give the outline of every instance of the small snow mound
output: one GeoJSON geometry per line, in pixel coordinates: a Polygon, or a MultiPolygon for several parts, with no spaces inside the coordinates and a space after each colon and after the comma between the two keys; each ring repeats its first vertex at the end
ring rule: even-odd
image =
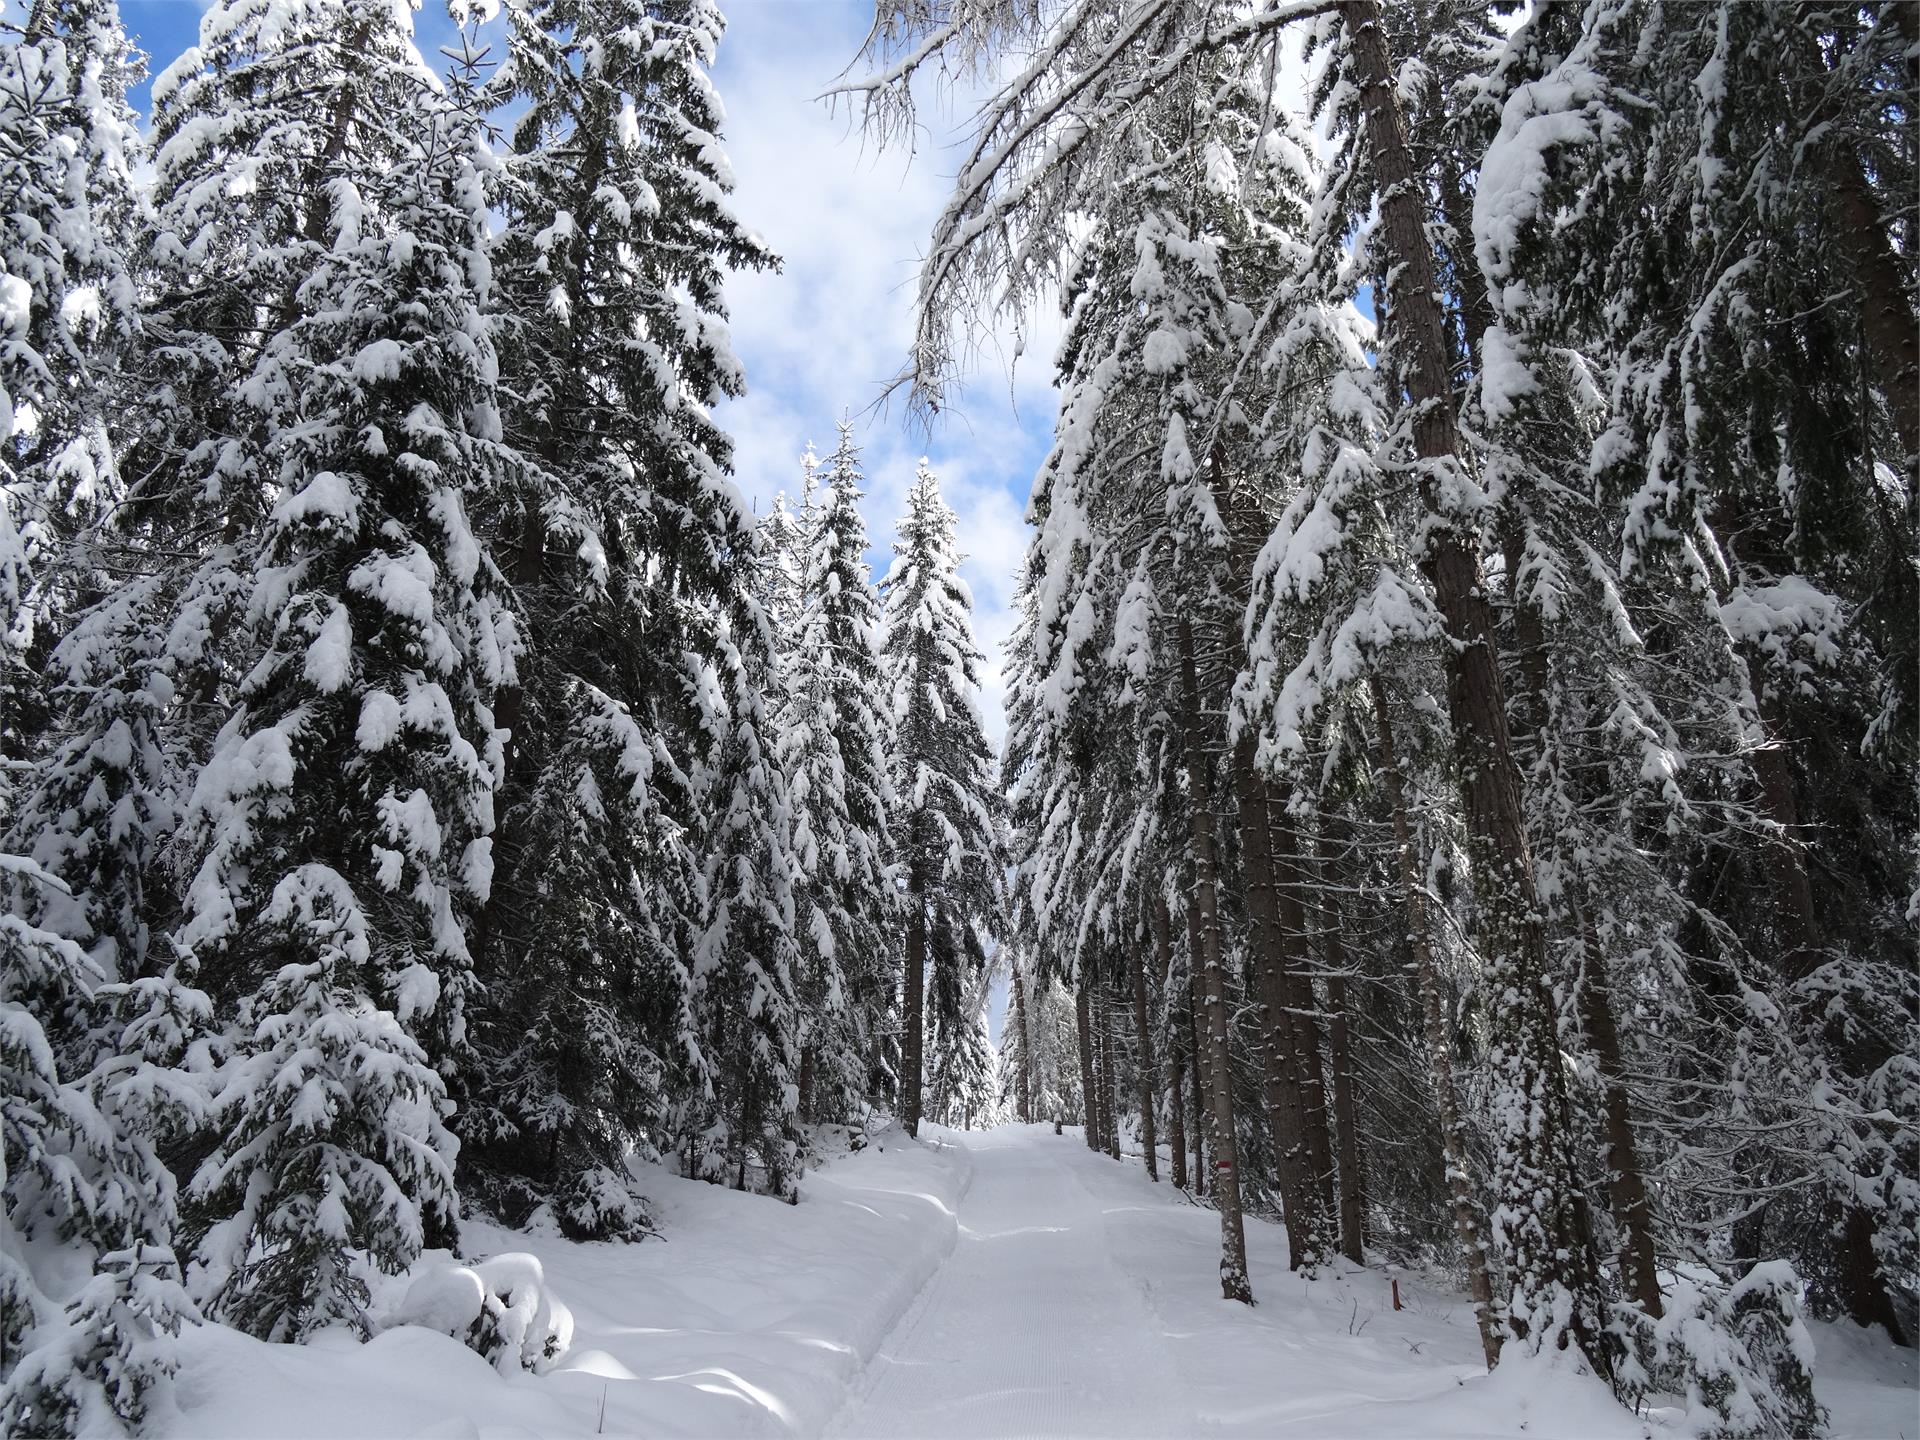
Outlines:
{"type": "Polygon", "coordinates": [[[416,1325],[458,1339],[505,1374],[521,1368],[544,1374],[568,1350],[574,1330],[572,1312],[548,1290],[539,1258],[526,1253],[507,1253],[467,1266],[440,1260],[425,1261],[388,1321],[390,1326],[416,1325]]]}
{"type": "Polygon", "coordinates": [[[438,1265],[413,1279],[392,1317],[393,1325],[416,1325],[460,1338],[482,1311],[486,1297],[483,1283],[472,1269],[455,1265],[438,1265]]]}

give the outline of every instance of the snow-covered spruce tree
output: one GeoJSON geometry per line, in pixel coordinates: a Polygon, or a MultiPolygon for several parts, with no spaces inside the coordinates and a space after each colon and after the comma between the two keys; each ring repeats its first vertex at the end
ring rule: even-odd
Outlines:
{"type": "Polygon", "coordinates": [[[680,1127],[688,1174],[792,1200],[798,1183],[799,1022],[793,978],[798,958],[793,901],[794,860],[787,786],[767,731],[765,691],[771,679],[772,641],[759,608],[748,599],[721,631],[720,666],[690,670],[688,681],[714,740],[697,776],[704,818],[695,842],[702,858],[703,921],[693,949],[693,1034],[686,1043],[701,1058],[700,1087],[682,1104],[680,1127]]]}
{"type": "Polygon", "coordinates": [[[0,1391],[0,1421],[10,1434],[135,1435],[166,1419],[172,1408],[170,1384],[177,1367],[171,1342],[183,1324],[196,1317],[171,1249],[136,1241],[126,1249],[99,1256],[93,1274],[56,1324],[44,1328],[0,1391]]]}
{"type": "Polygon", "coordinates": [[[1040,1112],[1036,1104],[1037,1051],[1033,1021],[1031,962],[1022,963],[1015,958],[1008,963],[1008,993],[999,1048],[1000,1101],[1003,1111],[1022,1124],[1034,1123],[1040,1112]]]}
{"type": "Polygon", "coordinates": [[[195,863],[178,940],[217,1003],[234,1007],[239,1025],[211,1107],[213,1146],[187,1186],[199,1288],[217,1315],[266,1338],[296,1338],[333,1322],[366,1329],[360,1259],[395,1272],[456,1225],[444,1078],[464,1047],[470,915],[489,891],[492,798],[501,766],[488,700],[511,671],[513,636],[467,513],[485,503],[500,469],[493,355],[487,332],[485,157],[469,92],[424,72],[397,12],[378,2],[268,6],[244,0],[208,14],[203,39],[161,82],[161,176],[166,244],[228,283],[282,280],[253,313],[256,344],[228,352],[239,433],[205,456],[226,483],[266,487],[261,526],[238,541],[250,569],[237,702],[194,786],[186,836],[195,863]]]}
{"type": "Polygon", "coordinates": [[[859,508],[863,480],[850,422],[842,421],[837,447],[819,475],[821,487],[805,523],[802,605],[785,664],[786,705],[779,756],[792,791],[794,853],[800,869],[795,916],[801,948],[797,990],[807,1033],[801,1057],[801,1119],[848,1120],[888,1070],[882,1045],[894,995],[890,958],[896,951],[895,887],[887,866],[894,847],[888,770],[889,720],[880,656],[881,612],[865,558],[870,543],[859,508]]]}
{"type": "Polygon", "coordinates": [[[1554,131],[1582,152],[1571,187],[1528,170],[1545,224],[1573,214],[1582,243],[1528,246],[1525,209],[1484,238],[1496,264],[1512,255],[1569,299],[1565,318],[1595,336],[1613,365],[1607,413],[1591,462],[1619,516],[1613,539],[1630,583],[1669,573],[1704,597],[1731,673],[1752,779],[1736,797],[1758,815],[1758,840],[1702,835],[1682,883],[1706,895],[1754,963],[1712,986],[1730,1001],[1752,986],[1771,996],[1772,1015],[1728,1003],[1714,1045],[1763,1086],[1731,1120],[1750,1136],[1725,1184],[1784,1186],[1735,1230],[1733,1252],[1743,1264],[1788,1252],[1809,1278],[1816,1305],[1910,1334],[1918,1150],[1871,1117],[1911,1107],[1913,1023],[1911,878],[1899,836],[1914,834],[1912,484],[1915,417],[1910,271],[1893,257],[1911,159],[1899,138],[1914,95],[1899,7],[1778,11],[1714,5],[1673,18],[1657,54],[1635,44],[1654,14],[1623,4],[1589,16],[1577,58],[1508,100],[1502,127],[1554,131]],[[1795,1098],[1816,1091],[1848,1099],[1807,1111],[1795,1098]]]}
{"type": "MultiPolygon", "coordinates": [[[[1408,796],[1416,788],[1395,762],[1409,751],[1395,701],[1406,695],[1413,717],[1427,716],[1424,750],[1444,752],[1448,737],[1430,723],[1430,696],[1442,682],[1422,653],[1439,636],[1439,620],[1405,537],[1418,525],[1405,491],[1390,479],[1393,438],[1359,323],[1346,303],[1358,278],[1340,243],[1345,216],[1323,208],[1276,289],[1275,324],[1254,368],[1270,400],[1253,420],[1263,457],[1284,476],[1275,523],[1252,566],[1246,665],[1235,690],[1236,727],[1258,744],[1258,763],[1295,793],[1329,811],[1342,748],[1363,758],[1378,743],[1385,766],[1390,885],[1403,909],[1415,983],[1410,1010],[1420,1017],[1411,1073],[1424,1078],[1431,1093],[1454,1231],[1490,1364],[1499,1349],[1484,1242],[1486,1226],[1467,1140],[1442,977],[1425,891],[1426,861],[1416,838],[1421,809],[1408,796]]],[[[1353,1211],[1344,1174],[1341,1198],[1350,1229],[1353,1211]]],[[[1287,848],[1304,849],[1304,829],[1287,848]]],[[[1408,968],[1395,956],[1389,974],[1408,968]]]]}
{"type": "Polygon", "coordinates": [[[1036,1036],[1036,1065],[1039,1117],[1061,1123],[1083,1123],[1085,1113],[1075,1052],[1076,1045],[1074,1007],[1070,993],[1056,981],[1047,980],[1036,987],[1031,1022],[1036,1036]]]}
{"type": "Polygon", "coordinates": [[[923,460],[896,529],[895,559],[885,581],[885,667],[893,731],[891,766],[895,799],[894,841],[905,884],[904,1034],[899,1109],[905,1129],[914,1133],[922,1111],[923,1048],[929,979],[933,997],[948,997],[940,1018],[951,1023],[970,978],[985,965],[985,948],[1001,915],[1002,800],[993,753],[985,737],[979,702],[981,656],[973,639],[971,595],[958,572],[954,515],[941,497],[934,474],[923,460]]]}
{"type": "Polygon", "coordinates": [[[1328,189],[1358,219],[1369,193],[1380,196],[1378,223],[1366,241],[1375,264],[1388,278],[1382,363],[1389,375],[1394,462],[1415,480],[1420,508],[1417,560],[1444,630],[1450,716],[1457,754],[1469,865],[1481,927],[1476,941],[1486,963],[1494,1073],[1491,1122],[1496,1128],[1494,1233],[1505,1271],[1507,1324],[1513,1335],[1535,1349],[1571,1337],[1594,1364],[1604,1366],[1601,1305],[1577,1177],[1547,950],[1525,822],[1522,780],[1507,722],[1507,693],[1478,542],[1482,513],[1449,379],[1451,357],[1445,308],[1436,286],[1435,253],[1420,202],[1428,178],[1416,170],[1382,8],[1373,0],[1352,0],[1320,23],[1332,44],[1320,91],[1342,158],[1329,176],[1328,189]]]}
{"type": "Polygon", "coordinates": [[[71,627],[48,656],[51,743],[21,784],[7,842],[61,881],[61,887],[29,886],[14,896],[17,911],[86,948],[101,976],[132,981],[168,959],[153,935],[153,923],[170,908],[162,850],[175,824],[181,796],[178,757],[171,752],[168,710],[177,695],[164,645],[169,595],[166,572],[137,576],[71,619],[71,627]]]}
{"type": "Polygon", "coordinates": [[[31,753],[47,711],[37,676],[68,622],[66,611],[106,589],[91,547],[80,543],[121,498],[119,407],[127,396],[118,375],[140,330],[133,255],[138,203],[134,179],[142,144],[125,92],[140,77],[142,61],[125,32],[114,0],[35,0],[0,54],[0,129],[10,141],[0,159],[0,211],[8,217],[0,247],[0,555],[0,745],[15,759],[31,753]]]}
{"type": "Polygon", "coordinates": [[[927,1119],[960,1129],[991,1128],[1002,1115],[998,1058],[990,1038],[988,1008],[996,972],[993,966],[984,966],[971,975],[955,1015],[938,1026],[931,1049],[927,1089],[927,1119]]]}
{"type": "MultiPolygon", "coordinates": [[[[807,534],[814,474],[819,464],[810,444],[803,456],[805,499],[801,513],[796,513],[784,490],[776,492],[765,518],[758,525],[759,542],[765,559],[760,586],[760,602],[776,635],[797,635],[804,603],[804,583],[807,534]]],[[[780,656],[783,676],[791,667],[791,655],[784,649],[780,656]]],[[[783,678],[781,702],[784,706],[787,683],[783,678]]]]}
{"type": "Polygon", "coordinates": [[[747,581],[738,557],[752,549],[743,503],[726,478],[731,450],[709,407],[743,380],[727,342],[720,288],[725,269],[772,262],[728,211],[718,103],[707,76],[723,26],[717,8],[698,0],[529,0],[509,6],[506,61],[491,83],[490,99],[516,112],[499,197],[508,224],[497,248],[505,435],[519,464],[482,523],[497,545],[525,647],[496,712],[509,737],[497,839],[498,877],[482,918],[475,965],[484,990],[476,1010],[463,1169],[491,1202],[514,1216],[550,1195],[568,1224],[595,1235],[585,1195],[604,1192],[629,1151],[655,1152],[673,1131],[673,1109],[702,1083],[704,1058],[693,1038],[690,950],[702,927],[699,768],[714,737],[684,684],[687,654],[721,663],[720,617],[747,581]]]}
{"type": "MultiPolygon", "coordinates": [[[[99,1007],[97,971],[79,946],[12,913],[0,915],[0,1212],[0,1419],[9,1434],[126,1433],[166,1407],[165,1386],[174,1369],[170,1339],[193,1315],[171,1247],[175,1185],[134,1117],[106,1102],[85,1073],[99,1007]],[[61,1292],[60,1258],[75,1247],[89,1257],[96,1274],[71,1297],[61,1292]]],[[[57,888],[60,882],[24,857],[0,856],[11,881],[57,888]]]]}
{"type": "MultiPolygon", "coordinates": [[[[1191,5],[1114,19],[1109,45],[1087,53],[1047,17],[987,4],[956,7],[926,45],[927,8],[907,5],[875,37],[883,69],[857,86],[882,131],[911,118],[911,73],[931,63],[968,63],[1006,43],[1032,43],[1037,60],[993,97],[924,271],[913,378],[925,398],[936,401],[976,299],[990,293],[1031,299],[1049,278],[1083,285],[1037,258],[1072,253],[1083,270],[1100,245],[1080,244],[1076,218],[1088,212],[1110,216],[1108,275],[1077,308],[1061,365],[1085,391],[1086,414],[1062,454],[1087,471],[1086,494],[1141,485],[1142,458],[1158,456],[1161,473],[1133,503],[1110,499],[1110,521],[1092,500],[1075,500],[1133,554],[1154,555],[1153,589],[1190,624],[1169,637],[1168,658],[1193,651],[1193,703],[1181,702],[1202,742],[1186,766],[1198,777],[1226,758],[1228,784],[1239,834],[1215,835],[1208,802],[1190,807],[1205,911],[1201,934],[1223,956],[1241,897],[1251,913],[1255,980],[1263,1006],[1255,1051],[1267,1080],[1264,1102],[1301,1216],[1331,1214],[1333,1167],[1302,898],[1310,885],[1280,787],[1251,763],[1252,745],[1228,746],[1199,722],[1222,708],[1239,659],[1232,653],[1251,558],[1281,501],[1263,491],[1268,468],[1237,390],[1273,326],[1286,318],[1270,286],[1296,236],[1309,176],[1261,84],[1269,32],[1309,7],[1281,5],[1228,17],[1191,5]],[[1159,556],[1135,517],[1164,517],[1170,557],[1159,556]],[[1086,85],[1099,99],[1066,125],[1065,100],[1086,85]],[[988,212],[1011,217],[1008,226],[976,223],[988,212]],[[1098,439],[1100,412],[1109,413],[1110,439],[1098,439]]],[[[1059,567],[1052,587],[1067,598],[1046,621],[1091,631],[1078,617],[1072,569],[1059,567]]],[[[1289,1231],[1312,1240],[1301,1259],[1325,1249],[1326,1223],[1301,1224],[1289,1231]]],[[[1211,994],[1212,974],[1203,961],[1197,978],[1211,994]]],[[[1224,1091],[1234,1077],[1217,1067],[1224,1091]]]]}
{"type": "Polygon", "coordinates": [[[118,1433],[165,1411],[164,1386],[173,1369],[169,1337],[196,1312],[184,1293],[175,1252],[175,1183],[159,1154],[177,1152],[202,1112],[204,1092],[187,1052],[213,1031],[210,1003],[149,942],[163,837],[172,814],[172,768],[160,754],[170,691],[162,661],[148,650],[123,671],[125,640],[147,647],[164,623],[153,604],[159,586],[144,578],[91,608],[53,652],[64,680],[56,701],[76,692],[68,733],[29,776],[32,789],[15,820],[15,835],[34,851],[5,865],[9,932],[1,996],[15,1076],[6,1085],[9,1101],[27,1108],[7,1124],[8,1228],[46,1257],[77,1246],[97,1271],[79,1294],[39,1300],[42,1323],[27,1337],[10,1318],[0,1322],[0,1343],[19,1363],[0,1401],[0,1420],[11,1433],[118,1433]]]}

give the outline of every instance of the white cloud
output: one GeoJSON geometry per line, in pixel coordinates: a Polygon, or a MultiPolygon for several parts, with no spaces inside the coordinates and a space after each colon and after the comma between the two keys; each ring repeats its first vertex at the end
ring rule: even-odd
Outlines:
{"type": "Polygon", "coordinates": [[[872,11],[864,5],[734,5],[715,80],[728,110],[726,145],[737,177],[734,210],[784,258],[783,272],[737,276],[727,286],[735,348],[747,367],[749,395],[723,408],[720,418],[735,437],[737,479],[763,509],[776,491],[799,488],[798,456],[808,440],[827,452],[842,412],[852,411],[862,446],[876,575],[885,573],[893,531],[920,455],[929,456],[958,519],[965,577],[975,593],[977,635],[990,663],[984,699],[996,740],[1002,728],[1000,654],[1011,623],[1013,577],[1026,543],[1023,512],[1032,476],[1049,443],[1054,412],[1050,362],[1059,322],[1051,313],[1036,316],[1023,358],[1009,371],[1011,340],[983,352],[979,373],[955,395],[953,410],[929,436],[910,422],[901,395],[882,403],[883,388],[907,359],[918,259],[947,192],[952,164],[943,146],[922,144],[918,157],[873,150],[846,117],[815,100],[852,59],[872,11]]]}

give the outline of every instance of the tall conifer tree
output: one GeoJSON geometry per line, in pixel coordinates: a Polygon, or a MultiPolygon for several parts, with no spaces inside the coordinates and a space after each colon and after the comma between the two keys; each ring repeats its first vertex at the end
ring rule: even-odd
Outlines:
{"type": "Polygon", "coordinates": [[[985,948],[1001,907],[1002,799],[979,705],[981,655],[973,641],[971,595],[958,573],[954,516],[940,495],[936,478],[923,460],[909,494],[907,514],[898,522],[894,561],[884,584],[886,625],[885,656],[893,723],[892,782],[898,801],[895,843],[906,882],[904,1024],[900,1114],[910,1133],[921,1117],[928,986],[945,1024],[957,1021],[962,996],[985,961],[985,948]]]}

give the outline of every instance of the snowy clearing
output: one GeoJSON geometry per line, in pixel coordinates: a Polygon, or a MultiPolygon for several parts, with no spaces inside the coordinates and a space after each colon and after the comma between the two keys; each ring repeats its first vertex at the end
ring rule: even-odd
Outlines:
{"type": "MultiPolygon", "coordinates": [[[[1250,1311],[1218,1298],[1216,1213],[1042,1125],[963,1133],[927,1125],[918,1144],[894,1130],[806,1178],[797,1207],[646,1169],[642,1183],[659,1214],[663,1238],[637,1244],[583,1243],[469,1223],[465,1244],[477,1254],[532,1250],[576,1322],[572,1346],[547,1375],[502,1375],[456,1341],[411,1325],[388,1329],[365,1346],[328,1334],[304,1346],[263,1344],[220,1326],[188,1331],[178,1391],[182,1411],[162,1433],[180,1437],[503,1437],[605,1434],[659,1436],[1236,1436],[1629,1437],[1678,1432],[1626,1414],[1599,1383],[1560,1366],[1509,1364],[1486,1376],[1464,1299],[1402,1277],[1403,1311],[1393,1312],[1386,1275],[1363,1269],[1308,1283],[1287,1272],[1283,1231],[1254,1220],[1247,1236],[1258,1307],[1250,1311]]],[[[1846,1327],[1820,1325],[1821,1385],[1836,1440],[1918,1434],[1913,1357],[1846,1327]]]]}

